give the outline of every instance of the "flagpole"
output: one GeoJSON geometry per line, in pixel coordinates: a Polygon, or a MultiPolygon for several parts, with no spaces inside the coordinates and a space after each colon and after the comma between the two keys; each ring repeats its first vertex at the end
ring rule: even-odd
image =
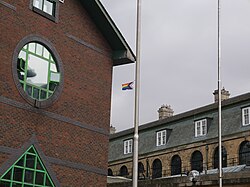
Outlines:
{"type": "Polygon", "coordinates": [[[221,41],[220,34],[221,36],[220,29],[220,13],[221,7],[220,0],[218,0],[218,137],[219,147],[218,145],[219,153],[219,187],[222,187],[222,146],[221,123],[221,41]]]}
{"type": "Polygon", "coordinates": [[[138,131],[139,123],[139,105],[140,77],[140,50],[141,30],[141,0],[137,0],[137,18],[136,37],[136,61],[135,80],[135,104],[134,123],[134,138],[133,145],[134,143],[133,150],[133,187],[137,187],[138,183],[138,147],[139,135],[138,131]]]}

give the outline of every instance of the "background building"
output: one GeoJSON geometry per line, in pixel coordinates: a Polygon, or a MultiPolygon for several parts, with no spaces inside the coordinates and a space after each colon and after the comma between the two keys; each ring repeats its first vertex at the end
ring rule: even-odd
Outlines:
{"type": "MultiPolygon", "coordinates": [[[[186,176],[193,170],[196,170],[202,177],[215,174],[215,178],[204,178],[200,181],[203,185],[210,180],[216,180],[215,185],[218,180],[218,160],[219,156],[218,143],[218,111],[217,96],[218,92],[214,92],[215,103],[177,115],[173,115],[173,111],[169,105],[164,105],[158,110],[159,114],[159,120],[139,126],[139,160],[138,167],[139,179],[150,179],[163,178],[161,179],[172,178],[169,182],[166,181],[162,182],[158,180],[150,184],[144,181],[142,186],[156,186],[161,184],[174,183],[181,185],[189,185],[185,179],[180,179],[173,181],[175,177],[186,176]]],[[[228,183],[240,183],[240,176],[244,177],[243,185],[250,185],[250,113],[250,92],[233,98],[229,98],[230,93],[223,88],[222,93],[224,101],[222,103],[222,162],[224,174],[228,179],[234,179],[236,175],[237,180],[231,181],[228,183]],[[229,176],[233,172],[249,172],[246,174],[236,174],[229,176]]],[[[109,156],[109,176],[123,176],[131,179],[132,174],[133,128],[110,135],[109,156]]],[[[205,184],[212,186],[213,182],[205,184]]]]}
{"type": "Polygon", "coordinates": [[[109,120],[110,116],[112,71],[113,65],[119,65],[133,62],[135,58],[130,48],[99,1],[77,0],[27,0],[23,1],[9,0],[0,0],[0,54],[1,58],[0,81],[0,186],[68,186],[105,186],[108,162],[109,120]]]}

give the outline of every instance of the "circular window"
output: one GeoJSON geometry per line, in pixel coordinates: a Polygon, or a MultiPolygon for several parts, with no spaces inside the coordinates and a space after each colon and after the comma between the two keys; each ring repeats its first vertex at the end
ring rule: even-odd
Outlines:
{"type": "Polygon", "coordinates": [[[55,50],[50,43],[40,38],[32,37],[19,43],[19,44],[16,50],[16,54],[14,56],[14,61],[13,65],[14,77],[19,88],[19,91],[24,98],[30,103],[36,107],[44,107],[51,103],[55,100],[58,95],[58,90],[62,90],[60,89],[62,82],[62,69],[58,62],[59,58],[55,50]]]}

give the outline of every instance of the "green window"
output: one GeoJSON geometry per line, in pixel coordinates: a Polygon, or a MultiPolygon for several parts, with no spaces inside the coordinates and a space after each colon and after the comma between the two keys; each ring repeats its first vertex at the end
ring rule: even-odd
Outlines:
{"type": "Polygon", "coordinates": [[[41,101],[48,99],[52,95],[59,84],[60,80],[60,73],[58,69],[57,65],[52,55],[46,47],[39,43],[32,42],[27,44],[23,47],[19,53],[17,61],[17,72],[19,81],[25,92],[32,98],[36,100],[41,101]]]}
{"type": "Polygon", "coordinates": [[[55,16],[55,10],[56,4],[55,0],[33,0],[33,6],[38,9],[52,16],[55,16]]]}
{"type": "Polygon", "coordinates": [[[0,186],[3,187],[55,187],[49,175],[38,154],[33,145],[11,166],[1,177],[0,180],[0,186]]]}

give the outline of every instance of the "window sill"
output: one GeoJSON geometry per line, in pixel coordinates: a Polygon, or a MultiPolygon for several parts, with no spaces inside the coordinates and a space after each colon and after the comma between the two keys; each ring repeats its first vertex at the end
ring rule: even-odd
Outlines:
{"type": "Polygon", "coordinates": [[[43,11],[35,7],[32,7],[32,10],[37,13],[50,20],[54,22],[56,22],[56,17],[46,13],[46,12],[43,11]]]}
{"type": "Polygon", "coordinates": [[[195,138],[207,137],[205,136],[208,134],[203,135],[195,136],[195,138]]]}

